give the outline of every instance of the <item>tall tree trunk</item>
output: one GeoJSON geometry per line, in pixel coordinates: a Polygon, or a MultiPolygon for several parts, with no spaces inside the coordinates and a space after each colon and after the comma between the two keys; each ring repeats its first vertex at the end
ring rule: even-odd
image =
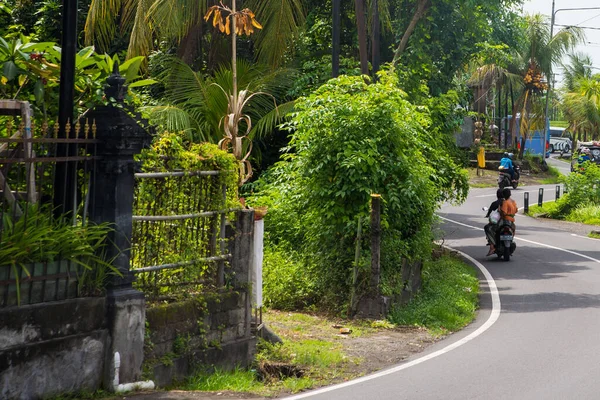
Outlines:
{"type": "Polygon", "coordinates": [[[197,57],[202,54],[200,51],[200,46],[202,35],[202,26],[199,21],[196,25],[194,25],[182,39],[178,49],[177,54],[186,64],[191,65],[195,62],[197,57]]]}
{"type": "Polygon", "coordinates": [[[379,0],[372,0],[373,27],[372,28],[372,57],[373,75],[376,80],[377,75],[376,75],[380,67],[380,31],[379,8],[379,0]]]}
{"type": "Polygon", "coordinates": [[[418,22],[425,14],[431,6],[431,0],[419,0],[417,6],[415,13],[402,37],[401,41],[398,47],[395,52],[393,63],[395,66],[399,61],[400,57],[405,49],[407,45],[408,41],[410,37],[414,31],[418,22]]]}
{"type": "Polygon", "coordinates": [[[367,36],[366,26],[365,9],[365,4],[364,0],[355,0],[355,7],[357,22],[358,39],[359,43],[359,49],[361,69],[361,73],[364,75],[368,75],[369,71],[368,66],[367,36]]]}
{"type": "Polygon", "coordinates": [[[340,37],[341,15],[340,4],[341,0],[332,0],[332,18],[333,22],[332,33],[332,76],[336,78],[339,74],[339,68],[340,46],[340,37]]]}

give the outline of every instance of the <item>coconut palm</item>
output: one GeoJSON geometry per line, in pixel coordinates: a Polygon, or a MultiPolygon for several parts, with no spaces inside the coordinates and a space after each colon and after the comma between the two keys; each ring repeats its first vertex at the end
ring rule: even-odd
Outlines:
{"type": "MultiPolygon", "coordinates": [[[[85,25],[85,33],[86,43],[96,45],[101,49],[107,49],[118,35],[130,34],[128,49],[128,58],[140,55],[149,55],[159,41],[176,42],[179,47],[179,55],[189,63],[194,59],[198,49],[198,42],[202,35],[210,31],[210,24],[202,20],[210,5],[217,2],[212,0],[92,0],[85,25]]],[[[247,0],[243,5],[254,10],[264,29],[255,37],[255,49],[258,61],[272,67],[280,66],[288,46],[305,20],[302,0],[247,0]]]]}
{"type": "MultiPolygon", "coordinates": [[[[574,27],[560,31],[552,37],[550,33],[550,28],[546,17],[540,14],[526,16],[526,24],[524,34],[525,39],[521,48],[513,51],[509,60],[502,63],[487,64],[478,68],[472,79],[476,82],[482,82],[493,77],[503,84],[509,83],[518,97],[513,104],[513,115],[520,115],[520,133],[526,140],[531,132],[545,128],[545,99],[548,90],[547,79],[551,74],[552,67],[558,63],[564,55],[574,48],[578,43],[582,42],[584,37],[581,29],[574,27]]],[[[512,131],[515,132],[517,118],[512,119],[512,131]]],[[[523,145],[520,156],[522,157],[525,149],[523,145]]]]}
{"type": "Polygon", "coordinates": [[[562,105],[564,113],[569,123],[569,130],[573,132],[575,140],[583,139],[585,141],[590,139],[595,140],[600,137],[600,76],[587,76],[584,74],[572,82],[572,90],[563,95],[563,100],[562,105]]]}

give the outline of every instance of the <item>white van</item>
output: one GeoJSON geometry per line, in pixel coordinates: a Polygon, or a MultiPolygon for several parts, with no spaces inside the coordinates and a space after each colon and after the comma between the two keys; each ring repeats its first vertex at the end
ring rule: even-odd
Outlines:
{"type": "Polygon", "coordinates": [[[550,135],[548,150],[550,153],[554,153],[555,151],[559,151],[562,153],[570,153],[573,148],[571,136],[570,132],[566,131],[565,128],[553,127],[551,125],[549,137],[550,135]]]}

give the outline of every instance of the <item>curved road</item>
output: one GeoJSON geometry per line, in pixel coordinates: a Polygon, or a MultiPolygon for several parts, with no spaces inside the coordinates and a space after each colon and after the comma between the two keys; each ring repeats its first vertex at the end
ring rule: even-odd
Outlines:
{"type": "MultiPolygon", "coordinates": [[[[482,227],[486,222],[481,209],[493,201],[496,189],[473,189],[467,202],[461,206],[443,206],[439,213],[442,218],[441,228],[445,244],[471,257],[482,269],[482,307],[475,323],[429,348],[423,353],[394,368],[347,383],[294,396],[289,398],[365,400],[431,399],[600,399],[600,242],[563,230],[560,225],[544,223],[522,215],[517,217],[517,250],[509,263],[484,256],[487,251],[482,227]]],[[[523,207],[523,193],[529,190],[532,204],[537,202],[538,186],[513,190],[513,198],[523,207]]],[[[554,184],[545,186],[547,200],[554,197],[554,184]]]]}

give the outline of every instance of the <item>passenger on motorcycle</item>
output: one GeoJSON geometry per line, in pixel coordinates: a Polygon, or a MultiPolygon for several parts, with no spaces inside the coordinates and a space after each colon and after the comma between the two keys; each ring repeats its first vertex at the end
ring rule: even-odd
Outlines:
{"type": "Polygon", "coordinates": [[[511,177],[511,181],[514,180],[514,165],[512,159],[514,156],[514,154],[505,152],[503,157],[500,162],[500,165],[499,169],[503,171],[507,171],[509,172],[511,177]]]}
{"type": "MultiPolygon", "coordinates": [[[[516,229],[515,222],[515,216],[518,212],[518,207],[515,201],[511,199],[511,190],[505,187],[502,191],[502,199],[498,209],[501,219],[498,223],[499,226],[502,221],[508,221],[510,224],[514,235],[516,229]]],[[[491,255],[495,253],[496,239],[496,230],[494,227],[493,232],[493,236],[488,236],[488,240],[490,240],[490,249],[487,255],[491,255]]]]}
{"type": "MultiPolygon", "coordinates": [[[[483,227],[484,228],[490,249],[487,256],[494,254],[495,248],[494,248],[496,240],[496,232],[498,225],[499,220],[494,222],[490,219],[489,223],[483,227]]],[[[499,212],[498,210],[500,207],[504,198],[503,197],[503,189],[498,189],[496,194],[497,198],[490,206],[486,215],[486,218],[489,218],[492,212],[496,211],[499,212]]]]}

